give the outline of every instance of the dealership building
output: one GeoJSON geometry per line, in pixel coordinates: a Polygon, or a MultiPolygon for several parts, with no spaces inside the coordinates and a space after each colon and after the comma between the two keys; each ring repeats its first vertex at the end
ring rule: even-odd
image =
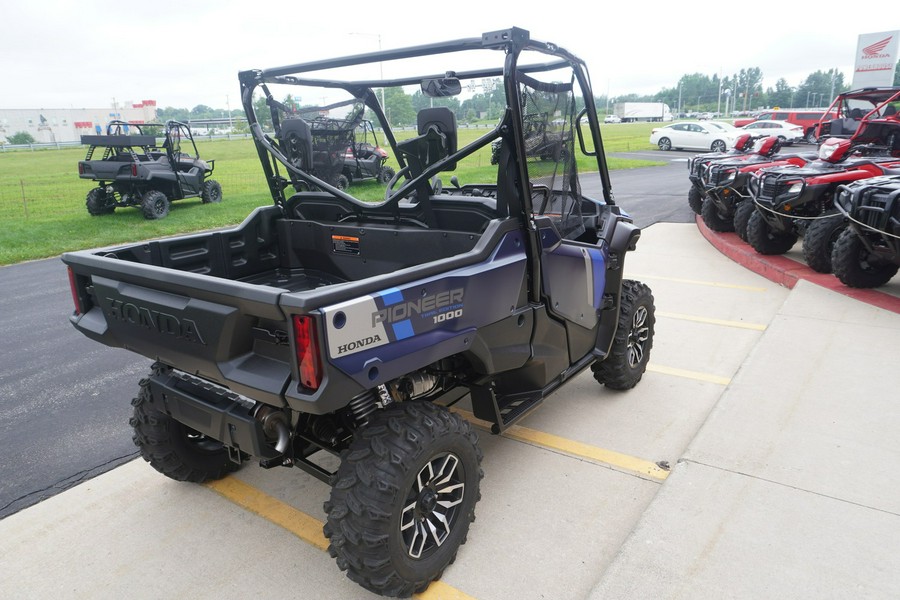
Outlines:
{"type": "Polygon", "coordinates": [[[7,143],[9,137],[21,132],[29,133],[37,143],[50,143],[79,142],[82,135],[102,133],[109,121],[120,120],[136,123],[152,123],[157,121],[157,104],[155,100],[144,100],[138,103],[130,102],[118,103],[107,108],[29,109],[0,109],[0,143],[7,143]]]}

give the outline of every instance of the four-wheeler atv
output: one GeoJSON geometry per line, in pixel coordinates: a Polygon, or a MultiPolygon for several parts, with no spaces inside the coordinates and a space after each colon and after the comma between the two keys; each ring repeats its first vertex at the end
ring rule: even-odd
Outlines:
{"type": "Polygon", "coordinates": [[[694,155],[688,161],[689,178],[691,185],[688,194],[688,202],[692,210],[699,215],[702,209],[702,203],[705,191],[702,181],[703,174],[711,163],[721,159],[737,158],[750,155],[757,138],[749,134],[743,134],[736,139],[733,147],[725,152],[711,152],[694,155]]]}
{"type": "Polygon", "coordinates": [[[819,147],[819,158],[803,167],[785,166],[764,169],[752,175],[749,186],[756,210],[750,217],[747,227],[748,242],[760,254],[783,254],[793,247],[799,236],[803,235],[803,255],[808,265],[817,272],[830,273],[832,249],[845,224],[834,205],[834,195],[841,184],[877,176],[900,166],[900,121],[894,116],[871,118],[875,114],[880,114],[885,105],[881,105],[863,121],[851,139],[829,138],[819,147]]]}
{"type": "Polygon", "coordinates": [[[858,288],[871,288],[885,285],[900,269],[900,173],[876,177],[840,186],[834,204],[847,221],[847,227],[840,235],[834,245],[832,256],[833,273],[845,285],[858,288]]]}
{"type": "Polygon", "coordinates": [[[222,194],[221,185],[210,177],[214,169],[214,160],[202,160],[188,125],[175,121],[159,124],[130,123],[122,121],[113,121],[108,124],[106,135],[83,135],[81,142],[89,146],[85,159],[78,163],[79,178],[98,181],[98,186],[88,192],[86,202],[87,211],[94,216],[112,213],[118,207],[139,206],[146,219],[160,219],[168,215],[171,201],[200,196],[204,204],[221,202],[222,194]],[[156,146],[156,133],[160,129],[165,137],[162,147],[156,146]],[[102,149],[102,156],[98,159],[94,155],[98,149],[102,149]]]}
{"type": "Polygon", "coordinates": [[[770,136],[757,139],[749,153],[728,158],[712,161],[702,173],[701,182],[704,192],[700,215],[708,228],[718,232],[736,231],[740,237],[746,241],[746,222],[753,209],[747,190],[747,183],[750,174],[762,169],[782,165],[793,165],[802,166],[815,158],[815,154],[780,154],[781,142],[778,137],[770,136]]]}
{"type": "Polygon", "coordinates": [[[450,566],[467,536],[481,492],[482,452],[466,413],[491,424],[492,433],[502,433],[581,373],[612,390],[632,389],[641,379],[650,357],[655,323],[653,295],[647,285],[625,278],[625,262],[642,232],[614,201],[593,93],[583,61],[556,44],[533,40],[527,31],[514,27],[473,38],[239,73],[242,101],[274,205],[258,208],[237,228],[65,254],[76,309],[70,320],[79,331],[102,343],[142,354],[155,362],[150,375],[141,381],[131,423],[142,457],[170,478],[199,482],[223,477],[246,461],[266,467],[295,467],[332,485],[324,529],[331,555],[352,580],[375,593],[404,597],[424,590],[450,566]],[[449,97],[485,77],[502,78],[506,108],[492,129],[458,133],[455,112],[443,106],[419,110],[413,136],[397,139],[372,88],[407,88],[417,82],[427,97],[449,97]],[[338,188],[329,177],[340,173],[346,137],[367,113],[376,116],[399,166],[381,201],[363,201],[338,188]],[[546,160],[529,160],[529,132],[544,118],[542,130],[564,130],[546,160]],[[288,96],[325,99],[309,121],[274,99],[288,96]],[[356,76],[386,61],[397,78],[359,81],[356,76]],[[500,140],[497,167],[486,174],[481,158],[494,141],[500,140]],[[596,196],[585,195],[579,176],[598,182],[596,196]],[[262,93],[270,115],[260,119],[253,99],[262,93]]]}

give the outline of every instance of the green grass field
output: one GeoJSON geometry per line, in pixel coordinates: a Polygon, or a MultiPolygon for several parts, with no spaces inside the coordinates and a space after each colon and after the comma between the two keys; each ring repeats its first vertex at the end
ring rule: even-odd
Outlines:
{"type": "MultiPolygon", "coordinates": [[[[51,150],[0,152],[0,265],[55,256],[62,252],[136,241],[238,224],[256,207],[270,204],[271,200],[254,145],[248,137],[239,139],[198,141],[202,157],[215,159],[214,178],[222,184],[224,198],[220,204],[202,204],[198,198],[173,202],[169,216],[160,220],[146,220],[137,208],[117,209],[113,214],[95,217],[89,215],[85,207],[85,195],[95,184],[77,177],[77,162],[85,157],[85,147],[51,150]]],[[[653,149],[648,140],[652,124],[603,125],[604,143],[608,153],[653,149]]],[[[472,166],[461,166],[455,173],[462,183],[483,180],[483,173],[497,169],[490,165],[488,147],[473,157],[472,166]]],[[[385,186],[372,182],[354,184],[349,191],[363,199],[381,199],[385,186]]],[[[609,162],[610,169],[634,168],[658,163],[611,158],[609,162]]],[[[459,133],[461,146],[484,134],[486,129],[462,129],[459,133]]]]}

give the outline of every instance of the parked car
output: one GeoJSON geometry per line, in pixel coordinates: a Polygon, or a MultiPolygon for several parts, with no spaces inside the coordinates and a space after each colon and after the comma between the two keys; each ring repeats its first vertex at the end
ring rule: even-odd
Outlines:
{"type": "Polygon", "coordinates": [[[722,152],[733,145],[738,136],[744,132],[724,123],[713,121],[706,122],[686,122],[676,123],[653,129],[649,139],[650,143],[655,145],[661,150],[681,149],[722,152]]]}
{"type": "Polygon", "coordinates": [[[785,121],[755,121],[740,128],[754,135],[763,135],[777,137],[784,144],[789,145],[802,140],[806,137],[802,126],[789,123],[785,121]]]}
{"type": "Polygon", "coordinates": [[[622,121],[620,117],[614,114],[607,114],[604,119],[604,123],[621,123],[622,121]]]}
{"type": "Polygon", "coordinates": [[[816,131],[816,127],[818,123],[826,114],[830,114],[829,118],[835,116],[832,109],[826,111],[805,111],[783,110],[771,110],[763,111],[754,116],[740,119],[735,119],[734,124],[737,127],[743,127],[753,122],[762,121],[785,121],[792,124],[802,126],[804,130],[805,139],[809,143],[817,143],[818,137],[816,131]]]}

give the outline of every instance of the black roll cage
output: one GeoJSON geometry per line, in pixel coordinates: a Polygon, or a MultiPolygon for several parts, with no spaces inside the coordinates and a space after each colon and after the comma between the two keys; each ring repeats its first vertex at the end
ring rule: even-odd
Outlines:
{"type": "MultiPolygon", "coordinates": [[[[563,68],[571,68],[583,93],[585,106],[577,116],[577,122],[587,115],[593,150],[588,151],[580,127],[575,127],[582,152],[596,157],[601,180],[603,199],[609,206],[615,204],[612,192],[592,89],[583,61],[555,44],[533,40],[526,30],[514,28],[486,33],[480,37],[381,51],[265,69],[246,70],[239,73],[242,102],[273,198],[278,205],[283,206],[286,181],[274,172],[270,156],[299,178],[363,209],[396,208],[400,198],[429,180],[446,166],[470,155],[512,129],[516,156],[525,156],[522,109],[517,88],[518,74],[547,72],[563,68]],[[402,172],[406,171],[406,163],[373,88],[419,85],[424,80],[450,76],[466,79],[502,77],[507,101],[507,113],[496,127],[473,142],[429,166],[398,188],[392,196],[380,202],[363,202],[291,164],[279,149],[277,142],[264,133],[253,104],[253,94],[257,87],[261,88],[270,106],[280,103],[272,97],[267,84],[302,85],[341,89],[362,100],[384,125],[384,135],[393,150],[402,172]],[[366,79],[347,81],[301,77],[301,75],[327,70],[419,57],[483,49],[503,51],[506,55],[503,67],[389,79],[366,79]],[[519,66],[518,61],[523,50],[535,51],[559,59],[551,62],[519,66]]],[[[528,180],[526,161],[518,160],[515,179],[521,206],[509,207],[510,213],[526,223],[532,214],[531,197],[522,187],[528,180]]],[[[277,117],[273,109],[273,126],[277,117]]]]}

